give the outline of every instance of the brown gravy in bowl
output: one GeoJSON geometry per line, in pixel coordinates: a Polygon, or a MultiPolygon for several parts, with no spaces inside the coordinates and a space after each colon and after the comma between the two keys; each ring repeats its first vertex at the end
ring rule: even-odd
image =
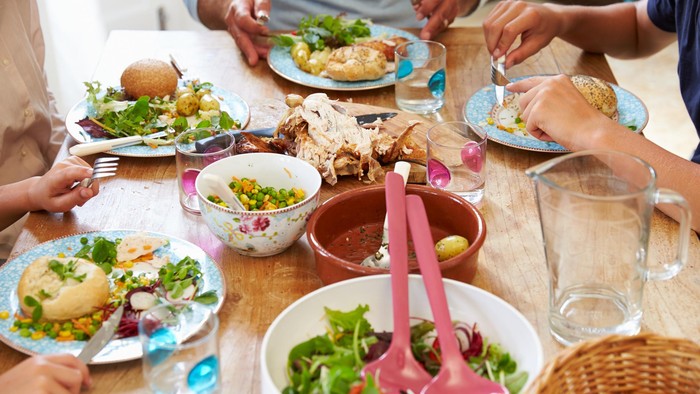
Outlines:
{"type": "MultiPolygon", "coordinates": [[[[383,223],[373,223],[369,224],[364,224],[350,229],[338,236],[326,246],[326,250],[330,253],[343,259],[350,262],[359,264],[368,256],[376,252],[381,245],[382,234],[383,230],[383,223]]],[[[433,227],[431,227],[432,236],[434,241],[439,240],[449,235],[446,231],[433,227]]],[[[409,233],[408,248],[410,265],[415,266],[416,257],[412,241],[409,233]]]]}

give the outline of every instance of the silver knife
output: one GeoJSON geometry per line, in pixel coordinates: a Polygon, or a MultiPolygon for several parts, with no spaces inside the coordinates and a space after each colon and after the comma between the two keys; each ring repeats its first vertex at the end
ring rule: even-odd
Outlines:
{"type": "MultiPolygon", "coordinates": [[[[495,90],[497,102],[502,106],[504,106],[505,87],[496,85],[495,90]]],[[[506,75],[505,64],[505,55],[497,59],[496,68],[500,72],[505,76],[506,75]]]]}
{"type": "Polygon", "coordinates": [[[114,335],[120,323],[124,308],[123,304],[114,311],[110,317],[104,322],[101,327],[92,337],[77,357],[87,365],[104,347],[111,339],[114,335]]]}
{"type": "MultiPolygon", "coordinates": [[[[398,112],[386,112],[382,113],[366,114],[355,116],[358,124],[361,125],[372,123],[379,119],[384,120],[390,119],[396,116],[398,112]]],[[[259,137],[266,137],[271,138],[277,127],[271,127],[269,128],[243,130],[233,130],[231,133],[238,142],[242,136],[241,131],[247,132],[259,137]]],[[[218,144],[221,140],[224,133],[216,136],[205,138],[196,142],[195,147],[196,152],[201,153],[205,152],[212,144],[218,144]]]]}

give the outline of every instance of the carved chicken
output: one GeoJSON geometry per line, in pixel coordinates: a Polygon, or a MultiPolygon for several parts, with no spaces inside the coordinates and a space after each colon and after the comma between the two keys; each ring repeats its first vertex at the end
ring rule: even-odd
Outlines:
{"type": "Polygon", "coordinates": [[[323,93],[310,94],[306,99],[296,95],[288,95],[286,102],[289,107],[278,126],[273,139],[267,141],[243,132],[247,140],[246,147],[239,147],[239,151],[269,151],[293,155],[306,161],[316,167],[324,179],[331,185],[335,185],[338,176],[351,175],[361,180],[365,175],[370,182],[383,175],[382,165],[402,160],[425,163],[425,150],[418,146],[411,138],[411,132],[418,122],[411,124],[397,137],[379,131],[380,124],[376,123],[360,126],[354,117],[347,114],[344,108],[323,93]]]}

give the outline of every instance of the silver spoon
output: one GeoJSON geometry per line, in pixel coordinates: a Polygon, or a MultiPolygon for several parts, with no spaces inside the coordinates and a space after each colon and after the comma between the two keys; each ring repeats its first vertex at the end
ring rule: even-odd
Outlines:
{"type": "MultiPolygon", "coordinates": [[[[390,266],[390,258],[388,248],[388,216],[385,216],[383,227],[383,231],[381,244],[377,252],[369,256],[362,261],[361,265],[371,267],[388,269],[390,266]]],[[[405,186],[407,181],[410,170],[410,163],[402,161],[399,161],[395,163],[393,171],[401,175],[405,186]]]]}

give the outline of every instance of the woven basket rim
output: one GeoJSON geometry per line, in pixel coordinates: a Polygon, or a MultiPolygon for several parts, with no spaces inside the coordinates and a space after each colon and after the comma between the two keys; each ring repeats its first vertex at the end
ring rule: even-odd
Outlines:
{"type": "Polygon", "coordinates": [[[548,362],[527,388],[526,393],[532,394],[590,392],[606,391],[611,392],[634,392],[640,390],[655,392],[700,393],[700,345],[689,339],[664,336],[649,331],[634,336],[610,335],[595,339],[581,342],[564,349],[548,362]]]}

